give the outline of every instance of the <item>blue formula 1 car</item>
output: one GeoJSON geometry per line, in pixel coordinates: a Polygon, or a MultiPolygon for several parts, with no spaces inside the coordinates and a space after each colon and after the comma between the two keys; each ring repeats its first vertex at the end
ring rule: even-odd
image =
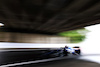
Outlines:
{"type": "Polygon", "coordinates": [[[65,46],[64,50],[63,51],[63,52],[65,56],[69,54],[78,55],[80,55],[81,52],[80,47],[76,46],[75,47],[71,47],[65,46]]]}
{"type": "Polygon", "coordinates": [[[61,57],[73,55],[80,55],[81,52],[79,47],[78,46],[72,47],[65,46],[64,48],[53,49],[47,50],[49,51],[44,52],[42,56],[47,57],[52,57],[50,58],[57,57],[61,57]]]}

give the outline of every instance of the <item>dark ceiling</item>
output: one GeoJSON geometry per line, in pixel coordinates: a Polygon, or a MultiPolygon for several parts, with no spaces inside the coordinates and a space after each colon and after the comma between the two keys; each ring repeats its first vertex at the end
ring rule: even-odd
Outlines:
{"type": "Polygon", "coordinates": [[[81,28],[92,25],[100,23],[100,0],[0,0],[0,21],[5,24],[4,29],[11,31],[23,32],[32,33],[38,33],[43,34],[41,33],[50,34],[58,34],[56,33],[67,31],[81,28]]]}

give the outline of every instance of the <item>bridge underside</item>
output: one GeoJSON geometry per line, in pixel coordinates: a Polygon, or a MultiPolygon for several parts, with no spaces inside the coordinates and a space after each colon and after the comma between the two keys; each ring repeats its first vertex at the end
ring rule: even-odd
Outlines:
{"type": "Polygon", "coordinates": [[[5,31],[20,32],[32,33],[49,34],[57,34],[57,33],[66,31],[73,30],[81,28],[92,25],[100,23],[100,0],[0,0],[0,22],[4,23],[5,24],[4,28],[1,28],[5,31]]]}

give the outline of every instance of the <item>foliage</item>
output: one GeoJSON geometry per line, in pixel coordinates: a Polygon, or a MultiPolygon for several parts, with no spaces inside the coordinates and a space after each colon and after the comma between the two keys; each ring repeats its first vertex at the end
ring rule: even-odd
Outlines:
{"type": "Polygon", "coordinates": [[[86,37],[86,33],[89,32],[89,31],[84,28],[82,29],[74,30],[66,32],[59,33],[58,35],[68,37],[70,38],[70,42],[73,43],[78,43],[83,41],[86,37]]]}

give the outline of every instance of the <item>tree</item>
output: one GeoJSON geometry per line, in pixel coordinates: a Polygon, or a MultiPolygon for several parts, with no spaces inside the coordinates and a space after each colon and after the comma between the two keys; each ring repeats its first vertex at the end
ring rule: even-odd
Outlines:
{"type": "Polygon", "coordinates": [[[70,31],[59,33],[58,34],[58,35],[68,37],[70,38],[70,42],[73,43],[78,43],[83,41],[86,37],[86,33],[89,32],[89,31],[84,28],[80,29],[70,31]]]}

